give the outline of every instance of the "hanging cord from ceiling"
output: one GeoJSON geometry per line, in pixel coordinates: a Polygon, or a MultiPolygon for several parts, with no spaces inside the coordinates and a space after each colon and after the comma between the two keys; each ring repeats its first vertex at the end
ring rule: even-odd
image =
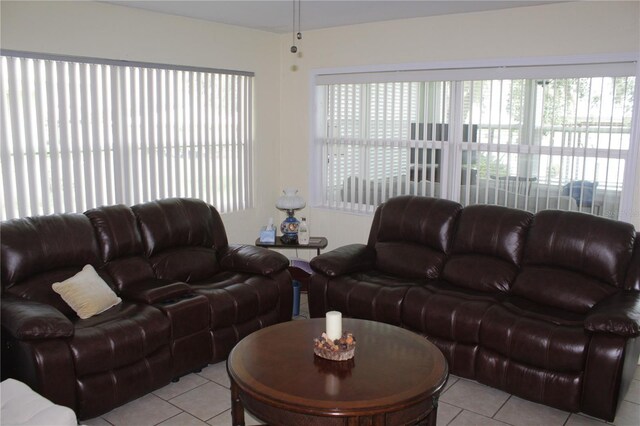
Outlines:
{"type": "Polygon", "coordinates": [[[297,53],[298,49],[296,44],[296,40],[302,40],[301,25],[301,0],[292,0],[293,9],[292,14],[292,45],[290,49],[291,53],[297,53]],[[297,20],[297,28],[298,30],[296,34],[296,1],[297,3],[297,9],[298,13],[297,20]]]}

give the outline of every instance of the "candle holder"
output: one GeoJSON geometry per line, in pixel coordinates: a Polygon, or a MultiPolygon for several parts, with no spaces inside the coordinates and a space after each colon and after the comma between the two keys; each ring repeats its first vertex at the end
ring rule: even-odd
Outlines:
{"type": "Polygon", "coordinates": [[[337,361],[347,361],[353,358],[355,354],[356,339],[351,333],[344,332],[340,339],[331,340],[324,332],[320,338],[314,338],[314,353],[315,355],[328,360],[337,361]]]}
{"type": "Polygon", "coordinates": [[[339,379],[343,379],[351,377],[353,368],[355,367],[355,359],[353,358],[340,363],[332,362],[332,360],[325,359],[319,356],[314,356],[314,366],[316,366],[316,370],[320,373],[328,375],[333,375],[339,379]]]}

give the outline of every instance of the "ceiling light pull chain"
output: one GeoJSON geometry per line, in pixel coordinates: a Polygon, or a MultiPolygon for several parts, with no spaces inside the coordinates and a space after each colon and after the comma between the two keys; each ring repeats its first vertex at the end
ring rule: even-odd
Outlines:
{"type": "Polygon", "coordinates": [[[301,28],[301,0],[298,0],[298,31],[296,36],[298,40],[301,40],[302,39],[301,28]]]}
{"type": "Polygon", "coordinates": [[[296,4],[296,0],[292,0],[293,11],[292,16],[292,45],[290,49],[291,53],[296,53],[297,49],[295,37],[295,18],[296,4]]]}
{"type": "Polygon", "coordinates": [[[301,0],[297,0],[299,5],[297,6],[298,12],[298,30],[296,34],[296,0],[292,0],[293,9],[292,20],[292,45],[290,49],[291,53],[295,53],[299,50],[296,45],[296,39],[301,41],[302,37],[300,25],[301,19],[300,20],[301,14],[301,0]]]}

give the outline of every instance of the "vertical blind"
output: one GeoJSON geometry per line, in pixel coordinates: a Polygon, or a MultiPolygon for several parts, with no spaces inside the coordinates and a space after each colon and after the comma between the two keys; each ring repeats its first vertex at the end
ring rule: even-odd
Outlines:
{"type": "Polygon", "coordinates": [[[471,152],[462,168],[476,172],[462,182],[460,199],[465,205],[488,201],[534,211],[549,209],[575,210],[613,218],[618,217],[629,148],[635,78],[628,76],[617,77],[600,77],[469,81],[463,83],[464,97],[463,118],[466,125],[477,125],[477,143],[461,143],[462,152],[471,152]]]}
{"type": "Polygon", "coordinates": [[[2,147],[0,153],[0,197],[3,201],[0,219],[64,212],[80,212],[96,206],[120,203],[131,204],[167,197],[196,197],[213,204],[223,213],[250,207],[252,198],[252,74],[202,69],[93,61],[24,57],[2,53],[0,61],[2,147]]]}
{"type": "MultiPolygon", "coordinates": [[[[316,142],[320,148],[322,175],[319,183],[322,206],[358,212],[369,212],[390,197],[403,194],[432,196],[452,199],[464,204],[492,204],[518,208],[534,212],[546,209],[574,210],[613,218],[618,218],[623,191],[633,191],[633,182],[624,183],[625,169],[629,163],[635,80],[632,65],[549,67],[547,78],[466,79],[473,75],[473,70],[465,70],[465,80],[411,81],[417,73],[408,73],[407,81],[376,82],[377,77],[363,76],[363,82],[357,83],[358,75],[351,75],[333,84],[327,75],[320,79],[317,90],[318,105],[325,110],[320,116],[316,142]]],[[[514,74],[546,74],[544,69],[511,71],[514,74]]],[[[491,75],[488,70],[482,69],[479,76],[491,75]]]]}

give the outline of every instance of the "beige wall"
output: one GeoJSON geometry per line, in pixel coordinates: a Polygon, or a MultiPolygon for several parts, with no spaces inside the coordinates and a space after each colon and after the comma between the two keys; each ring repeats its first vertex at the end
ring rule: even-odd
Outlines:
{"type": "Polygon", "coordinates": [[[226,214],[223,219],[231,242],[253,243],[259,227],[268,215],[275,215],[271,208],[279,187],[277,167],[279,144],[279,98],[280,94],[279,37],[275,34],[156,13],[125,7],[93,2],[12,2],[3,0],[0,4],[1,19],[0,28],[0,45],[5,49],[150,62],[255,71],[255,178],[256,208],[243,212],[226,214]]]}
{"type": "MultiPolygon", "coordinates": [[[[279,221],[285,216],[273,207],[280,190],[288,186],[298,187],[305,198],[309,197],[309,75],[313,69],[391,64],[426,63],[437,61],[473,61],[506,58],[564,56],[640,51],[640,2],[574,2],[499,11],[385,22],[305,32],[301,45],[302,58],[289,54],[290,34],[280,35],[94,2],[13,2],[3,0],[0,4],[0,46],[6,49],[246,70],[255,72],[256,208],[245,212],[229,214],[224,217],[231,242],[252,242],[260,225],[271,215],[279,221]]],[[[308,216],[313,235],[328,235],[331,248],[348,243],[366,241],[372,217],[348,214],[307,207],[301,214],[308,216]]],[[[640,230],[640,212],[635,212],[635,224],[640,230]]],[[[636,194],[635,208],[640,211],[640,194],[636,194]]]]}
{"type": "MultiPolygon", "coordinates": [[[[309,194],[308,154],[309,140],[309,97],[310,71],[321,68],[358,67],[371,65],[425,63],[443,61],[470,61],[541,57],[640,52],[640,2],[573,2],[498,11],[384,22],[305,32],[300,48],[303,57],[298,58],[287,51],[291,41],[290,34],[281,38],[282,65],[281,76],[281,131],[282,135],[281,154],[296,152],[301,160],[296,167],[282,167],[280,181],[282,186],[295,184],[303,190],[306,198],[309,194]]],[[[372,216],[359,216],[313,208],[306,208],[312,233],[329,236],[330,248],[353,242],[366,242],[372,216]]],[[[636,226],[640,229],[640,212],[635,217],[636,226]]]]}

